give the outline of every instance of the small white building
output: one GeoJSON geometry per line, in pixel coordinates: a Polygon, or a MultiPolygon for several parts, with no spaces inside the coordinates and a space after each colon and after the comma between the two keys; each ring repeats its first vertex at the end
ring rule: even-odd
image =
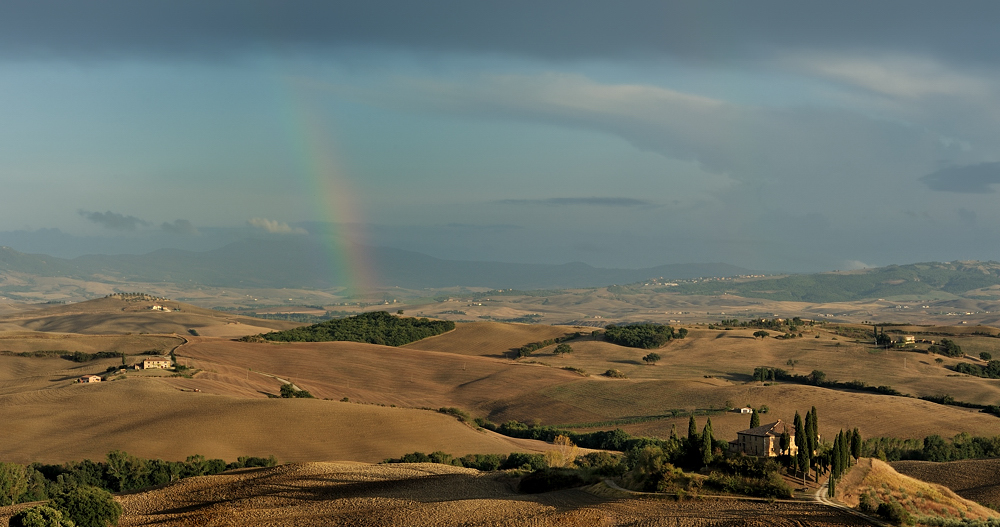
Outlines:
{"type": "Polygon", "coordinates": [[[754,410],[750,407],[741,407],[743,408],[739,408],[739,412],[742,414],[752,414],[754,410]]]}
{"type": "Polygon", "coordinates": [[[85,375],[79,378],[79,383],[92,383],[101,382],[102,378],[97,375],[85,375]]]}

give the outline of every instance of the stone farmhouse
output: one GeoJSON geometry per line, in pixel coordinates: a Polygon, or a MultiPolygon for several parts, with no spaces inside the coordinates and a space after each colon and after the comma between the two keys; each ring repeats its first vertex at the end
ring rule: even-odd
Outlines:
{"type": "Polygon", "coordinates": [[[95,375],[85,375],[79,378],[79,383],[91,383],[102,382],[102,377],[95,375]]]}
{"type": "Polygon", "coordinates": [[[167,369],[172,367],[172,363],[170,359],[161,357],[159,358],[152,358],[143,360],[143,369],[167,369]]]}
{"type": "Polygon", "coordinates": [[[746,455],[762,457],[775,457],[781,455],[780,446],[780,438],[783,433],[787,432],[789,436],[789,448],[787,454],[794,456],[798,451],[794,443],[795,429],[780,419],[778,421],[741,431],[737,433],[737,439],[729,442],[729,450],[733,453],[742,453],[746,455]]]}

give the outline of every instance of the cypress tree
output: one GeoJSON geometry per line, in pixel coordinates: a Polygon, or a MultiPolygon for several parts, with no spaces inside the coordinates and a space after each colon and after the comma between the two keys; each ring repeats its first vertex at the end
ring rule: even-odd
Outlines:
{"type": "Polygon", "coordinates": [[[708,465],[713,460],[713,442],[714,442],[711,419],[709,418],[703,430],[702,437],[702,461],[703,465],[708,465]]]}
{"type": "Polygon", "coordinates": [[[850,452],[849,435],[842,430],[841,433],[841,446],[840,453],[842,469],[845,473],[851,465],[850,458],[850,452]]]}
{"type": "Polygon", "coordinates": [[[760,426],[760,420],[759,415],[756,409],[754,409],[751,416],[750,423],[750,428],[754,428],[760,426]]]}
{"type": "Polygon", "coordinates": [[[816,408],[813,406],[810,411],[812,417],[811,421],[812,427],[810,431],[810,435],[811,447],[810,451],[814,452],[818,451],[819,447],[818,420],[818,416],[816,408]]]}
{"type": "Polygon", "coordinates": [[[692,450],[696,449],[700,441],[700,438],[698,433],[694,416],[692,415],[689,419],[688,432],[687,437],[689,446],[693,449],[692,450]]]}
{"type": "Polygon", "coordinates": [[[860,459],[862,442],[860,434],[858,428],[854,428],[852,433],[851,440],[851,455],[856,460],[860,459]]]}
{"type": "Polygon", "coordinates": [[[804,424],[800,414],[796,411],[794,419],[795,435],[795,444],[797,448],[796,462],[797,468],[803,472],[803,480],[805,477],[805,473],[808,472],[808,459],[807,455],[808,445],[804,424]]]}

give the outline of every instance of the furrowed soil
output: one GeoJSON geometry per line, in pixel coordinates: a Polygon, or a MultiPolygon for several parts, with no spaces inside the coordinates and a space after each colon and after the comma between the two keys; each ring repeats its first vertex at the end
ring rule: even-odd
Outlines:
{"type": "Polygon", "coordinates": [[[993,508],[1000,506],[1000,459],[977,459],[946,462],[912,461],[898,461],[890,464],[898,472],[921,480],[946,486],[963,497],[993,508]]]}
{"type": "Polygon", "coordinates": [[[851,515],[811,502],[769,504],[761,501],[719,500],[678,501],[650,498],[605,498],[577,489],[530,495],[518,494],[514,489],[517,480],[500,473],[481,473],[475,470],[431,464],[372,465],[353,463],[312,463],[241,471],[220,475],[187,479],[159,489],[119,496],[124,509],[121,527],[213,525],[323,526],[330,525],[365,526],[435,526],[468,525],[491,526],[525,525],[538,526],[679,526],[790,526],[869,525],[851,515]]]}

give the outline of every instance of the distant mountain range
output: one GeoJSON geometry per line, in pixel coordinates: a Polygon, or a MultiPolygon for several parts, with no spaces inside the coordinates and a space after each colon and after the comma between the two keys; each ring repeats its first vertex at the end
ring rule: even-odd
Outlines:
{"type": "MultiPolygon", "coordinates": [[[[7,247],[0,248],[0,273],[11,272],[50,277],[60,276],[94,281],[191,283],[221,287],[242,287],[323,289],[347,285],[351,279],[329,254],[327,249],[312,238],[249,238],[206,252],[165,249],[141,255],[90,255],[69,259],[22,253],[7,247]]],[[[365,254],[366,271],[382,286],[397,286],[410,289],[450,287],[454,286],[521,289],[602,287],[607,285],[632,283],[653,278],[677,280],[705,277],[723,277],[750,274],[750,270],[724,263],[674,264],[641,269],[618,269],[596,268],[583,263],[571,263],[559,265],[443,260],[420,253],[389,248],[365,247],[355,249],[365,254]]]]}
{"type": "Polygon", "coordinates": [[[743,297],[783,301],[800,301],[817,303],[855,301],[869,299],[898,299],[947,300],[959,297],[976,300],[1000,300],[1000,262],[957,261],[942,263],[934,262],[890,266],[859,271],[807,274],[744,280],[702,281],[655,289],[661,291],[698,295],[730,294],[743,297]]]}

